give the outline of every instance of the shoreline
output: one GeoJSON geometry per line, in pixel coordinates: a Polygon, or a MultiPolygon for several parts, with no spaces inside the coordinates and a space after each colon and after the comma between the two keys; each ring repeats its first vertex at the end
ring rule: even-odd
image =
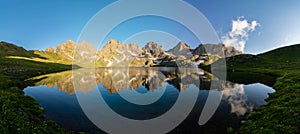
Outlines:
{"type": "MultiPolygon", "coordinates": [[[[300,117],[296,118],[286,115],[287,118],[278,117],[278,113],[271,110],[280,110],[280,108],[287,109],[292,109],[293,111],[287,113],[300,112],[297,108],[292,105],[284,106],[288,102],[282,103],[275,103],[273,102],[294,94],[297,96],[297,92],[299,94],[300,85],[296,83],[299,79],[300,82],[300,70],[291,70],[289,71],[283,70],[263,69],[251,68],[245,69],[235,69],[235,73],[252,73],[263,74],[263,75],[276,77],[275,83],[272,87],[277,91],[271,94],[266,100],[269,104],[255,108],[247,117],[248,118],[244,124],[237,130],[228,129],[228,133],[232,132],[243,133],[249,133],[256,132],[254,133],[273,132],[286,132],[297,133],[299,130],[299,126],[295,125],[299,122],[300,117]],[[276,119],[271,120],[267,122],[263,118],[275,117],[276,119]],[[279,120],[292,120],[288,122],[278,123],[279,120]],[[282,126],[280,127],[274,128],[274,126],[282,126]],[[296,89],[291,89],[292,86],[296,89]],[[275,108],[279,106],[279,109],[275,108]]],[[[30,105],[32,107],[28,107],[28,118],[24,119],[16,115],[14,115],[22,121],[29,121],[33,120],[40,123],[42,125],[38,126],[33,125],[30,127],[22,128],[17,126],[22,126],[22,123],[18,124],[18,122],[12,122],[16,125],[12,128],[2,127],[4,133],[4,129],[11,130],[16,133],[23,132],[55,132],[68,133],[73,132],[61,127],[56,123],[52,121],[45,119],[43,109],[42,107],[38,105],[37,101],[30,97],[24,95],[22,88],[15,85],[22,85],[25,79],[24,78],[37,76],[42,74],[30,72],[29,76],[21,77],[17,77],[4,75],[0,75],[2,82],[0,87],[5,90],[1,90],[1,97],[7,97],[7,94],[14,94],[10,96],[15,102],[13,103],[20,103],[20,109],[26,109],[22,107],[30,105]]],[[[50,73],[54,73],[62,71],[71,70],[71,68],[64,68],[66,69],[51,71],[43,71],[47,74],[50,73]]],[[[296,101],[290,103],[293,104],[298,102],[297,98],[296,101]]],[[[231,73],[229,68],[227,74],[231,73]]],[[[2,122],[6,123],[5,122],[2,116],[2,122]]],[[[296,99],[287,100],[287,101],[292,101],[296,99]]],[[[15,108],[10,108],[8,110],[14,109],[15,108]]],[[[206,70],[208,69],[202,68],[202,69],[206,70]]],[[[24,84],[28,86],[28,83],[24,84]]]]}

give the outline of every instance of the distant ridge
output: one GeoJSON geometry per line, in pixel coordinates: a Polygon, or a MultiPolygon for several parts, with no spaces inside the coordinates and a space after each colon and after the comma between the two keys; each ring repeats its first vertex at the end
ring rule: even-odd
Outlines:
{"type": "Polygon", "coordinates": [[[18,56],[29,57],[34,57],[35,55],[30,51],[28,51],[22,47],[20,47],[16,45],[2,41],[0,43],[0,55],[18,56]]]}
{"type": "Polygon", "coordinates": [[[0,51],[3,55],[7,54],[31,57],[29,56],[37,55],[52,62],[58,63],[69,64],[73,64],[74,56],[82,60],[77,60],[85,63],[86,64],[92,64],[94,60],[97,67],[125,66],[178,66],[176,65],[185,66],[196,66],[202,63],[208,64],[218,59],[218,58],[232,56],[241,54],[241,52],[232,47],[227,47],[221,44],[201,44],[193,50],[186,42],[181,41],[173,48],[167,51],[164,50],[163,46],[159,45],[159,44],[152,41],[148,42],[142,49],[139,45],[133,43],[127,44],[114,40],[110,40],[105,44],[101,50],[97,50],[93,45],[85,41],[80,43],[76,43],[72,40],[68,40],[61,44],[57,45],[55,49],[51,48],[47,48],[43,51],[34,50],[28,51],[22,48],[12,44],[2,42],[3,45],[0,46],[0,51]],[[76,48],[79,53],[75,55],[76,48]],[[90,56],[92,55],[96,55],[96,57],[90,56]],[[215,60],[209,60],[209,58],[213,59],[215,60]],[[89,60],[91,62],[84,62],[89,60]]]}
{"type": "MultiPolygon", "coordinates": [[[[230,57],[226,58],[227,69],[231,71],[239,71],[244,69],[245,68],[251,68],[272,69],[282,69],[289,70],[300,69],[300,44],[296,44],[296,45],[287,46],[279,48],[263,53],[257,55],[247,54],[243,54],[230,57]]],[[[212,64],[218,64],[218,60],[216,62],[212,64]]]]}
{"type": "Polygon", "coordinates": [[[263,58],[269,59],[273,59],[274,61],[283,62],[283,61],[288,62],[300,62],[300,44],[293,44],[295,45],[286,46],[269,51],[258,55],[259,56],[263,58]]]}

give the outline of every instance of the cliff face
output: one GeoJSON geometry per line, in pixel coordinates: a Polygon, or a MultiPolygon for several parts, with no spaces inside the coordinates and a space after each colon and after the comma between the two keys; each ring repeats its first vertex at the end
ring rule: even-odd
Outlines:
{"type": "Polygon", "coordinates": [[[165,52],[163,47],[160,45],[154,42],[148,42],[144,48],[143,49],[144,53],[147,54],[151,55],[151,57],[156,58],[163,56],[165,52]]]}
{"type": "Polygon", "coordinates": [[[176,56],[177,57],[183,56],[187,58],[191,58],[192,57],[192,53],[190,52],[192,52],[192,48],[188,45],[185,43],[181,41],[182,42],[180,42],[173,48],[167,51],[167,53],[169,53],[176,56]]]}
{"type": "Polygon", "coordinates": [[[73,59],[73,57],[76,47],[76,43],[70,40],[69,40],[64,43],[60,45],[57,45],[56,48],[55,53],[58,55],[64,57],[62,58],[73,59]]]}
{"type": "Polygon", "coordinates": [[[136,60],[137,57],[143,53],[143,51],[138,45],[134,44],[125,44],[121,42],[114,40],[109,40],[103,47],[99,52],[98,57],[98,61],[103,63],[102,66],[110,67],[111,66],[128,66],[133,63],[132,62],[136,60]]]}
{"type": "Polygon", "coordinates": [[[242,54],[242,52],[235,49],[234,47],[230,46],[226,46],[223,44],[200,44],[198,47],[193,50],[193,55],[201,55],[208,54],[208,53],[212,55],[217,55],[221,57],[229,57],[237,55],[242,54]]]}
{"type": "Polygon", "coordinates": [[[88,43],[84,41],[78,44],[70,40],[69,40],[64,43],[57,46],[55,50],[51,48],[47,48],[45,51],[49,53],[53,53],[61,59],[70,60],[86,64],[96,64],[96,66],[108,67],[115,66],[148,66],[157,65],[161,66],[178,65],[189,66],[194,65],[198,65],[204,62],[203,59],[203,55],[213,55],[208,58],[215,57],[211,60],[206,59],[210,63],[221,57],[228,57],[238,55],[243,53],[237,50],[233,47],[228,47],[222,44],[200,44],[197,48],[193,49],[188,45],[184,42],[180,42],[173,48],[167,51],[166,52],[162,46],[154,42],[148,42],[142,49],[139,45],[131,43],[132,44],[125,44],[121,42],[114,40],[110,40],[105,44],[101,50],[97,50],[93,45],[88,43]]]}

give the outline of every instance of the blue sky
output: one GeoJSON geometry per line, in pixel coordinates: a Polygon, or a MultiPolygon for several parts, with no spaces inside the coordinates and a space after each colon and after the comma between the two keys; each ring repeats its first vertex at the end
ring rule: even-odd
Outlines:
{"type": "MultiPolygon", "coordinates": [[[[10,42],[22,46],[27,49],[44,49],[48,47],[53,47],[68,40],[72,40],[76,41],[86,23],[100,10],[114,1],[104,0],[84,1],[86,0],[54,0],[50,1],[30,0],[2,0],[0,3],[1,6],[0,11],[0,40],[10,42]]],[[[254,31],[249,32],[245,47],[245,52],[256,54],[282,46],[296,43],[300,43],[300,0],[281,1],[263,0],[242,1],[228,0],[185,0],[195,7],[205,15],[217,32],[219,37],[221,38],[231,31],[232,21],[244,15],[244,20],[253,21],[257,21],[259,24],[254,31]]],[[[164,31],[178,37],[192,46],[198,45],[199,41],[187,30],[181,25],[171,20],[165,18],[149,16],[145,16],[137,18],[131,19],[123,23],[109,34],[106,39],[112,38],[122,41],[136,33],[147,30],[153,30],[164,31]]],[[[143,46],[145,41],[136,42],[143,46]]]]}

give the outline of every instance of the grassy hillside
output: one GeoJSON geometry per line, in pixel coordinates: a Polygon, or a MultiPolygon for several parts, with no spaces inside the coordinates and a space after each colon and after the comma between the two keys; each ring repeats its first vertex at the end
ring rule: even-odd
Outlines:
{"type": "Polygon", "coordinates": [[[300,44],[296,44],[298,45],[293,45],[280,48],[264,53],[257,55],[260,57],[271,60],[281,62],[300,62],[300,56],[299,58],[300,48],[300,44]]]}
{"type": "MultiPolygon", "coordinates": [[[[10,43],[5,42],[1,41],[0,44],[0,55],[1,57],[6,56],[14,56],[29,57],[40,57],[37,55],[33,54],[33,52],[32,51],[28,51],[23,48],[10,43]]],[[[42,58],[41,56],[40,58],[42,58]]]]}
{"type": "Polygon", "coordinates": [[[39,51],[28,51],[21,47],[16,46],[16,45],[4,42],[0,42],[0,74],[10,76],[13,78],[24,79],[37,75],[44,74],[52,72],[56,72],[66,70],[72,69],[71,62],[67,61],[60,58],[50,53],[39,51]]]}
{"type": "Polygon", "coordinates": [[[273,88],[277,91],[274,93],[270,94],[268,100],[267,98],[268,105],[262,106],[254,110],[249,116],[247,121],[242,126],[239,133],[266,133],[270,134],[274,133],[295,134],[300,133],[300,94],[300,83],[299,85],[300,77],[300,71],[292,71],[284,73],[283,71],[283,76],[278,78],[273,88]]]}
{"type": "Polygon", "coordinates": [[[28,51],[21,47],[8,43],[4,42],[0,42],[0,109],[0,133],[67,133],[67,131],[63,129],[55,123],[51,121],[45,119],[43,115],[43,108],[39,106],[37,102],[33,99],[29,97],[25,97],[21,87],[26,86],[23,81],[27,78],[43,74],[57,72],[71,69],[73,66],[65,64],[60,64],[53,62],[44,55],[38,54],[33,51],[28,51]]]}
{"type": "MultiPolygon", "coordinates": [[[[300,45],[299,45],[294,45],[276,49],[262,54],[254,55],[244,54],[232,57],[226,58],[227,69],[230,79],[230,74],[243,73],[243,72],[250,73],[256,73],[260,74],[273,76],[277,77],[277,78],[273,87],[277,92],[271,94],[267,100],[269,105],[262,106],[254,110],[249,116],[247,121],[242,125],[241,129],[236,132],[243,133],[300,133],[300,92],[300,45]]],[[[263,77],[262,79],[268,79],[267,77],[263,77]]],[[[219,68],[211,68],[216,70],[219,68]]],[[[260,79],[262,78],[252,78],[255,79],[260,79]]]]}
{"type": "Polygon", "coordinates": [[[253,69],[261,69],[265,70],[269,69],[274,70],[300,70],[300,44],[296,45],[294,45],[276,49],[268,52],[256,55],[244,54],[232,57],[226,58],[227,69],[230,71],[244,71],[250,68],[253,69]]]}

